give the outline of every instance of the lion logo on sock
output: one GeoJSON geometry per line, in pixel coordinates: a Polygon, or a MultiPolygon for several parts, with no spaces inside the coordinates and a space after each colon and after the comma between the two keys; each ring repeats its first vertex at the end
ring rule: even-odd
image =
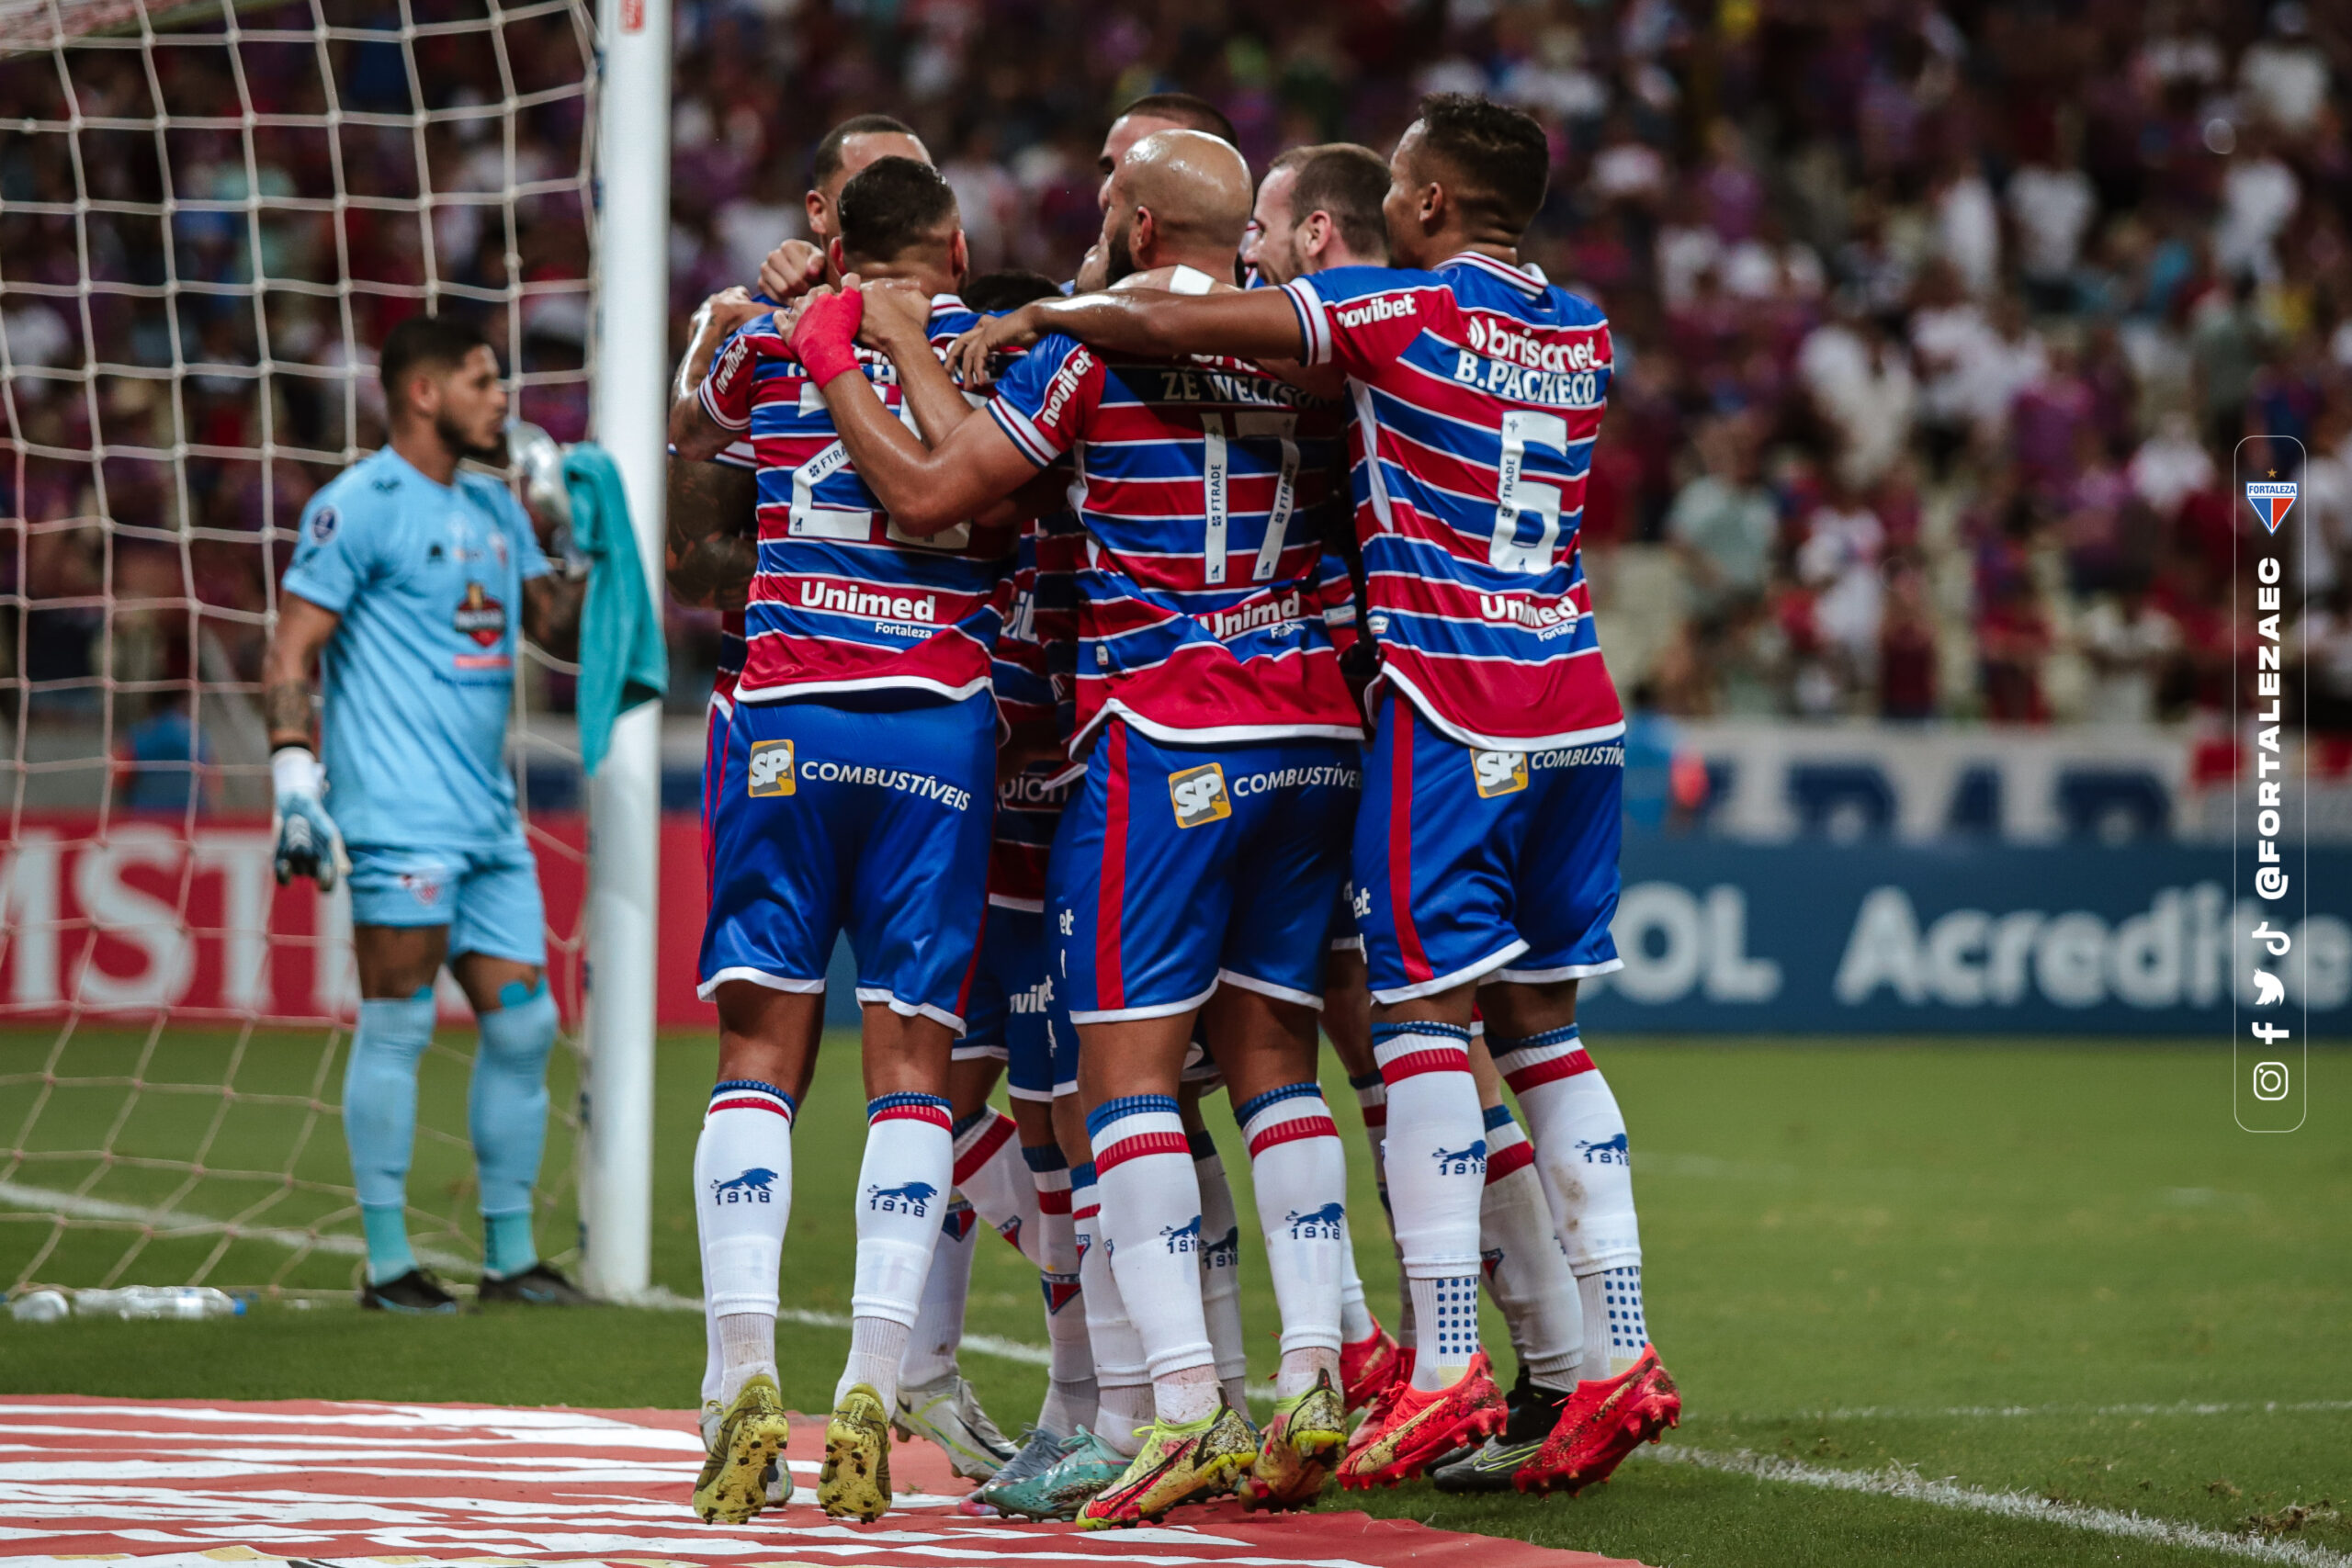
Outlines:
{"type": "Polygon", "coordinates": [[[1206,1241],[1203,1250],[1204,1267],[1211,1269],[1238,1267],[1238,1224],[1227,1230],[1223,1236],[1206,1241]]]}
{"type": "Polygon", "coordinates": [[[1290,1211],[1284,1221],[1294,1240],[1340,1240],[1345,1215],[1343,1203],[1332,1201],[1308,1212],[1290,1211]]]}
{"type": "Polygon", "coordinates": [[[878,1213],[898,1213],[919,1218],[926,1217],[930,1202],[938,1196],[938,1190],[929,1183],[916,1181],[888,1188],[871,1184],[867,1188],[867,1201],[869,1209],[878,1213]]]}
{"type": "Polygon", "coordinates": [[[1161,1226],[1160,1233],[1166,1242],[1168,1251],[1172,1254],[1192,1253],[1196,1255],[1200,1247],[1202,1226],[1202,1217],[1197,1213],[1182,1226],[1161,1226]]]}
{"type": "Polygon", "coordinates": [[[1461,1150],[1446,1150],[1442,1148],[1431,1153],[1431,1156],[1438,1166],[1440,1175],[1463,1176],[1484,1173],[1487,1162],[1487,1146],[1482,1138],[1461,1150]]]}
{"type": "Polygon", "coordinates": [[[777,1172],[763,1168],[752,1168],[733,1179],[713,1179],[710,1183],[714,1204],[761,1202],[773,1202],[772,1185],[777,1179],[777,1172]]]}
{"type": "Polygon", "coordinates": [[[1576,1145],[1587,1163],[1597,1163],[1624,1165],[1629,1163],[1628,1134],[1621,1131],[1611,1138],[1600,1141],[1578,1141],[1576,1145]]]}

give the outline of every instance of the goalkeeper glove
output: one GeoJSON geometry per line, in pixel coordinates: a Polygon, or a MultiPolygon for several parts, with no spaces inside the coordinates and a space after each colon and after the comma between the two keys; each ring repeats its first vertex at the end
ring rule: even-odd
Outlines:
{"type": "Polygon", "coordinates": [[[312,752],[306,747],[288,746],[274,751],[271,760],[274,791],[274,868],[277,884],[285,886],[297,876],[312,877],[322,892],[332,891],[338,877],[348,874],[349,863],[340,833],[322,805],[323,772],[312,752]]]}

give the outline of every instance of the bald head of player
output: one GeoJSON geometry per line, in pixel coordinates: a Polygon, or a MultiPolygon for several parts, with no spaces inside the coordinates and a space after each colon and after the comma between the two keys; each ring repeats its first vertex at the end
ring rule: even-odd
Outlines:
{"type": "Polygon", "coordinates": [[[906,124],[883,114],[855,116],[833,127],[820,142],[812,158],[811,186],[804,199],[811,240],[820,250],[828,250],[840,231],[836,207],[846,182],[877,160],[890,157],[910,159],[927,165],[933,163],[923,143],[906,124]]]}
{"type": "Polygon", "coordinates": [[[1228,141],[1189,129],[1157,131],[1135,142],[1109,179],[1100,248],[1111,284],[1136,272],[1182,264],[1226,280],[1249,220],[1251,194],[1248,165],[1228,141]]]}
{"type": "Polygon", "coordinates": [[[944,180],[929,164],[894,155],[875,161],[844,184],[838,197],[840,231],[830,244],[829,260],[838,273],[856,272],[865,281],[900,283],[929,297],[955,292],[968,271],[968,252],[956,196],[944,180]]]}
{"type": "Polygon", "coordinates": [[[1130,103],[1111,124],[1097,159],[1102,183],[1098,190],[1098,204],[1108,207],[1112,176],[1136,142],[1155,132],[1170,130],[1189,130],[1202,132],[1238,146],[1238,132],[1229,118],[1210,101],[1184,92],[1149,94],[1130,103]]]}
{"type": "Polygon", "coordinates": [[[1270,284],[1281,285],[1305,275],[1338,266],[1387,265],[1388,250],[1383,207],[1391,179],[1387,163],[1370,149],[1348,142],[1293,148],[1277,158],[1261,182],[1241,259],[1270,284]]]}
{"type": "Polygon", "coordinates": [[[1549,142],[1540,124],[1519,110],[1468,94],[1432,94],[1422,98],[1419,117],[1402,136],[1390,160],[1390,186],[1383,208],[1394,265],[1430,269],[1465,249],[1513,252],[1544,202],[1549,177],[1549,142]]]}

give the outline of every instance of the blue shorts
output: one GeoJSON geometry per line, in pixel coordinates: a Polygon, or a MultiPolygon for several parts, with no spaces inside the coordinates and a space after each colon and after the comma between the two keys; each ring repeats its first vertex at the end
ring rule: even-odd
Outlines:
{"type": "Polygon", "coordinates": [[[1358,747],[1344,741],[1305,738],[1200,748],[1162,745],[1114,719],[1095,745],[1083,783],[1069,806],[1049,874],[1047,908],[1057,926],[1057,988],[1065,991],[1071,1020],[1080,1024],[1173,1015],[1199,1007],[1222,981],[1318,1008],[1334,899],[1346,873],[1347,842],[1363,776],[1358,747]]]}
{"type": "Polygon", "coordinates": [[[1364,942],[1372,997],[1391,1004],[1484,979],[1540,983],[1600,975],[1622,966],[1609,930],[1619,897],[1623,741],[1610,740],[1530,753],[1480,750],[1435,730],[1408,700],[1386,702],[1365,767],[1366,783],[1352,848],[1356,921],[1364,942]]]}
{"type": "Polygon", "coordinates": [[[958,1059],[986,1055],[1007,1062],[1008,1092],[1015,1098],[1046,1104],[1059,1092],[1075,1093],[1076,1044],[1074,1032],[1064,1017],[1057,1032],[1054,1025],[1055,988],[1048,972],[1044,913],[993,905],[988,910],[980,947],[979,962],[966,1015],[967,1032],[954,1051],[958,1059]]]}
{"type": "Polygon", "coordinates": [[[989,700],[972,700],[861,712],[805,702],[736,704],[704,790],[710,902],[698,969],[703,998],[732,979],[794,992],[820,992],[836,938],[845,930],[857,964],[857,998],[961,1029],[983,915],[994,793],[995,716],[989,700]]]}
{"type": "Polygon", "coordinates": [[[355,844],[348,846],[353,922],[356,925],[400,927],[447,926],[447,955],[475,953],[540,967],[546,964],[545,915],[534,855],[520,832],[491,850],[355,844]]]}

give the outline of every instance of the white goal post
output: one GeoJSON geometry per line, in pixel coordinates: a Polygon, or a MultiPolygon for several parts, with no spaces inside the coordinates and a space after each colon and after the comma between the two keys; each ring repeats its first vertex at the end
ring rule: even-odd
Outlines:
{"type": "MultiPolygon", "coordinates": [[[[0,0],[0,1288],[191,1282],[296,1292],[345,1285],[362,1250],[337,1114],[353,1006],[347,896],[274,888],[266,872],[267,762],[255,668],[304,497],[380,437],[372,346],[393,319],[424,309],[472,312],[500,347],[517,417],[605,446],[620,468],[647,582],[662,582],[671,13],[668,0],[0,0]]],[[[540,1193],[540,1247],[600,1295],[627,1302],[649,1293],[660,801],[659,705],[626,713],[584,792],[569,721],[546,704],[574,671],[526,648],[510,748],[550,905],[550,970],[568,1030],[551,1076],[555,1113],[540,1193]]],[[[462,1093],[472,1035],[448,1006],[425,1066],[409,1207],[420,1258],[465,1277],[476,1253],[462,1093]]]]}

